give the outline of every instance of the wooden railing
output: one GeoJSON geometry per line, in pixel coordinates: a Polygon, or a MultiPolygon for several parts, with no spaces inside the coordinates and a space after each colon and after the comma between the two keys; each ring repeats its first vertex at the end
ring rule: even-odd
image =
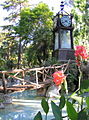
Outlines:
{"type": "Polygon", "coordinates": [[[16,69],[9,71],[0,71],[0,72],[2,75],[2,84],[4,93],[6,93],[7,89],[7,84],[6,86],[7,81],[7,77],[6,76],[13,78],[17,80],[20,80],[22,83],[23,86],[25,83],[25,77],[26,73],[28,73],[35,72],[34,77],[35,75],[35,82],[30,82],[29,80],[29,83],[37,86],[38,88],[40,86],[39,81],[39,74],[41,74],[42,83],[43,82],[44,82],[48,79],[52,79],[52,76],[53,72],[58,71],[60,69],[64,69],[65,70],[67,68],[68,64],[62,64],[64,65],[57,66],[55,65],[46,67],[34,68],[29,69],[31,68],[27,69],[16,69]]]}

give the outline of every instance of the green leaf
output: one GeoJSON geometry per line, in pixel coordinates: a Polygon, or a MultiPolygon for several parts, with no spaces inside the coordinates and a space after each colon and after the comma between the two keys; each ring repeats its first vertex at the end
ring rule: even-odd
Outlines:
{"type": "Polygon", "coordinates": [[[48,103],[45,99],[44,97],[41,102],[41,105],[43,109],[46,114],[49,112],[49,107],[48,103]]]}
{"type": "Polygon", "coordinates": [[[82,98],[84,97],[80,97],[75,95],[71,95],[70,97],[75,100],[81,105],[82,104],[84,99],[82,98]]]}
{"type": "Polygon", "coordinates": [[[89,88],[89,80],[83,80],[85,81],[81,81],[81,89],[85,89],[89,88]]]}
{"type": "Polygon", "coordinates": [[[85,89],[83,89],[83,92],[89,92],[89,88],[85,89]]]}
{"type": "Polygon", "coordinates": [[[62,95],[60,99],[60,101],[59,108],[62,109],[65,105],[65,97],[62,95]]]}
{"type": "Polygon", "coordinates": [[[86,102],[88,109],[89,107],[89,97],[86,97],[86,102]]]}
{"type": "Polygon", "coordinates": [[[42,120],[42,116],[40,112],[41,111],[39,111],[34,118],[34,120],[42,120]]]}
{"type": "Polygon", "coordinates": [[[78,120],[88,120],[87,117],[88,117],[86,113],[86,111],[84,111],[84,109],[78,113],[78,120]]]}
{"type": "Polygon", "coordinates": [[[52,101],[51,100],[51,104],[53,115],[54,113],[55,120],[62,120],[62,114],[60,108],[52,101]]]}
{"type": "Polygon", "coordinates": [[[70,102],[66,101],[67,111],[68,117],[72,120],[77,120],[78,115],[73,106],[70,102]]]}

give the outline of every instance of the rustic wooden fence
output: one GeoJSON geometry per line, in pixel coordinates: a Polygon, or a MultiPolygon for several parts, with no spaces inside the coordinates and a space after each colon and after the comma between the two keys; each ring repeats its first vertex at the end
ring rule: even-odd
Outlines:
{"type": "Polygon", "coordinates": [[[5,94],[7,91],[7,84],[5,84],[11,80],[8,81],[7,77],[8,79],[8,77],[13,78],[17,80],[21,81],[22,85],[22,86],[26,86],[25,83],[25,77],[27,73],[31,74],[31,71],[35,79],[35,82],[29,81],[29,84],[35,86],[37,88],[41,87],[40,84],[39,77],[39,73],[41,77],[41,83],[47,82],[47,80],[52,80],[52,76],[53,72],[58,71],[60,69],[64,69],[65,70],[67,68],[68,64],[64,64],[62,65],[58,65],[60,66],[56,65],[46,67],[34,68],[29,69],[31,68],[27,69],[16,69],[9,71],[0,71],[0,74],[2,74],[2,88],[5,94]]]}

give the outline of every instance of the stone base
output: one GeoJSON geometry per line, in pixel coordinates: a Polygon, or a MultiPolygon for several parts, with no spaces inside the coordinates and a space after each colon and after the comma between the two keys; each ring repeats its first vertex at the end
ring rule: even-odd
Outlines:
{"type": "Polygon", "coordinates": [[[72,49],[58,49],[60,50],[55,50],[54,53],[54,55],[58,60],[66,62],[64,61],[66,61],[70,60],[75,61],[75,59],[74,50],[72,49]]]}

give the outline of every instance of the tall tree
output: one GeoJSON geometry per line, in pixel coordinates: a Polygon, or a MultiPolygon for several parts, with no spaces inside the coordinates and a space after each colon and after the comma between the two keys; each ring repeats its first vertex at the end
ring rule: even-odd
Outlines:
{"type": "MultiPolygon", "coordinates": [[[[27,0],[8,0],[4,2],[3,7],[5,9],[10,13],[8,17],[6,19],[13,22],[14,20],[14,24],[6,26],[3,27],[3,28],[8,30],[7,36],[10,38],[8,40],[16,41],[15,45],[16,47],[18,42],[18,68],[21,61],[21,57],[26,61],[25,57],[27,57],[28,63],[37,64],[41,64],[49,57],[52,50],[52,24],[53,12],[51,12],[47,5],[43,3],[38,4],[35,8],[31,9],[30,9],[29,5],[25,5],[25,7],[23,3],[25,2],[26,4],[27,0]],[[27,54],[24,53],[27,52],[27,54]]],[[[10,51],[11,53],[7,55],[10,55],[10,57],[12,53],[10,49],[10,51]]],[[[17,59],[17,56],[16,57],[17,59]]]]}
{"type": "Polygon", "coordinates": [[[28,55],[29,62],[33,62],[34,60],[34,64],[36,63],[41,64],[44,60],[45,62],[45,59],[49,57],[52,41],[52,20],[53,14],[50,10],[46,4],[42,3],[39,4],[34,8],[33,9],[25,8],[21,11],[21,18],[18,26],[16,27],[15,28],[16,33],[19,34],[20,34],[21,38],[23,42],[23,46],[24,46],[28,43],[30,43],[29,50],[27,51],[30,51],[28,55]]]}
{"type": "MultiPolygon", "coordinates": [[[[0,35],[0,60],[5,63],[3,65],[2,68],[6,68],[6,65],[4,65],[8,63],[6,62],[10,63],[11,61],[13,64],[13,60],[15,64],[16,62],[16,57],[17,59],[16,53],[17,55],[16,51],[17,53],[16,49],[17,51],[17,45],[18,45],[16,40],[12,40],[14,39],[12,35],[12,37],[7,34],[9,33],[3,33],[3,31],[0,35]]],[[[10,65],[9,63],[8,65],[10,65]]]]}
{"type": "Polygon", "coordinates": [[[75,43],[78,44],[83,44],[83,43],[87,45],[88,43],[89,45],[89,1],[87,0],[74,0],[74,7],[73,11],[72,11],[74,15],[76,25],[75,23],[75,33],[74,31],[75,43]]]}
{"type": "Polygon", "coordinates": [[[5,20],[10,20],[8,21],[16,22],[17,21],[16,17],[17,18],[21,17],[19,16],[21,9],[28,6],[28,0],[7,0],[2,4],[0,4],[4,7],[2,8],[8,11],[6,12],[9,12],[8,17],[5,17],[5,20]]]}
{"type": "Polygon", "coordinates": [[[18,42],[19,40],[18,45],[18,69],[19,67],[19,66],[21,58],[21,39],[20,41],[21,37],[17,35],[17,36],[14,34],[14,32],[15,32],[13,28],[14,28],[14,25],[15,27],[18,23],[20,19],[20,15],[21,9],[28,6],[29,4],[28,5],[28,0],[7,0],[2,4],[3,8],[3,9],[7,10],[9,13],[8,17],[5,18],[5,20],[9,20],[10,21],[12,25],[4,26],[3,27],[4,29],[8,29],[8,35],[10,38],[10,35],[12,39],[12,33],[14,35],[14,39],[12,40],[16,40],[16,39],[18,36],[18,42]]]}

